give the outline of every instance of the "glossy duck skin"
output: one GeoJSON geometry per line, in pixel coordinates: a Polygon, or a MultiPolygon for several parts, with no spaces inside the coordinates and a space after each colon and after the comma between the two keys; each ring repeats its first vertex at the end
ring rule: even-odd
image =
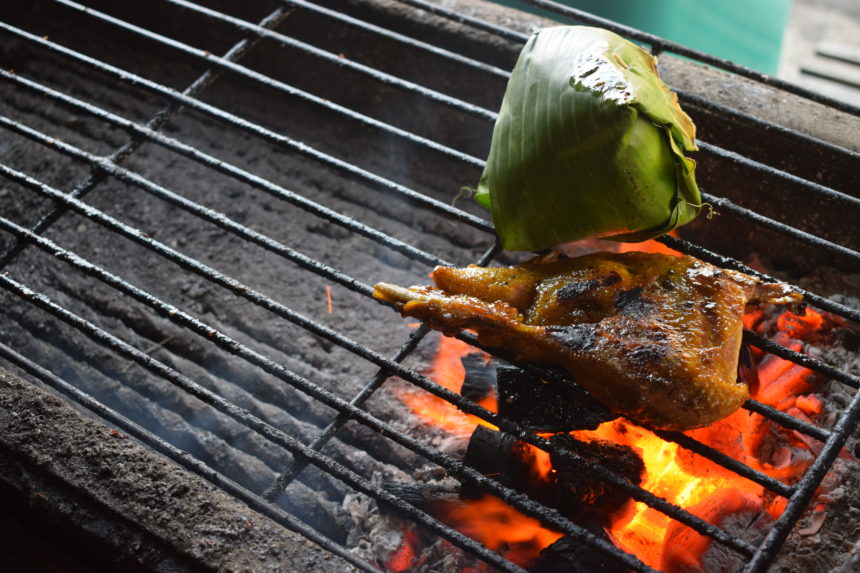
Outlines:
{"type": "Polygon", "coordinates": [[[468,328],[477,331],[481,344],[508,349],[521,360],[563,366],[582,387],[613,410],[653,429],[683,430],[705,426],[734,412],[749,397],[747,386],[736,381],[745,308],[759,304],[782,304],[798,308],[802,297],[782,283],[763,283],[751,276],[719,268],[690,257],[635,253],[598,253],[570,259],[535,258],[519,266],[503,268],[468,267],[464,268],[438,267],[432,274],[437,287],[418,286],[407,289],[384,283],[377,284],[373,296],[395,304],[404,316],[412,316],[449,335],[468,328]]]}

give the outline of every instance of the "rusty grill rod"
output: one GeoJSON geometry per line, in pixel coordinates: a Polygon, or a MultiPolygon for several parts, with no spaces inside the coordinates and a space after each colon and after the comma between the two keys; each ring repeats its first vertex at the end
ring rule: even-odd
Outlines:
{"type": "MultiPolygon", "coordinates": [[[[186,55],[223,70],[227,70],[265,86],[306,101],[338,114],[371,126],[414,143],[434,150],[442,154],[477,167],[482,167],[484,162],[480,159],[429,139],[355,111],[265,75],[204,50],[197,49],[184,43],[140,27],[98,11],[67,0],[51,0],[54,2],[73,9],[92,17],[174,49],[186,55]]],[[[485,109],[493,116],[483,118],[492,121],[496,114],[485,109]]],[[[402,86],[403,79],[396,82],[392,79],[389,83],[396,83],[402,86]]]]}
{"type": "MultiPolygon", "coordinates": [[[[186,96],[193,96],[201,92],[207,87],[217,80],[222,72],[208,68],[181,93],[186,96]]],[[[147,123],[146,128],[154,132],[161,128],[180,109],[175,101],[171,101],[162,109],[147,123]]],[[[105,175],[97,171],[93,173],[84,181],[75,188],[73,192],[74,196],[83,198],[102,181],[105,175]]],[[[255,45],[258,40],[242,39],[230,48],[223,57],[227,60],[236,60],[240,58],[255,45]]],[[[131,140],[115,151],[110,157],[117,163],[122,163],[137,150],[143,140],[131,140]]],[[[36,232],[40,233],[52,225],[62,214],[62,210],[52,210],[35,225],[36,232]]],[[[261,20],[260,24],[265,27],[274,27],[286,16],[287,12],[279,7],[261,20]]],[[[16,244],[0,256],[0,269],[6,266],[26,245],[16,244]]]]}
{"type": "MultiPolygon", "coordinates": [[[[303,143],[273,131],[197,99],[186,95],[170,88],[70,49],[0,21],[0,29],[70,58],[87,66],[110,75],[119,81],[138,87],[144,88],[169,100],[204,114],[270,142],[294,151],[368,182],[376,186],[419,201],[436,210],[447,214],[478,229],[493,232],[493,227],[489,222],[464,211],[452,207],[350,163],[319,151],[303,143]]],[[[0,70],[7,79],[17,75],[11,72],[0,70]]],[[[63,100],[72,103],[75,99],[67,95],[63,100]]],[[[124,120],[126,127],[131,127],[132,123],[124,120]]],[[[93,106],[87,106],[88,109],[97,109],[93,106]]]]}
{"type": "MultiPolygon", "coordinates": [[[[305,317],[193,259],[187,257],[140,231],[120,222],[90,206],[67,196],[49,186],[0,164],[0,174],[46,196],[63,203],[80,214],[119,233],[181,266],[228,289],[235,294],[333,342],[361,357],[391,371],[405,380],[452,403],[464,412],[481,417],[520,439],[553,454],[562,456],[627,492],[633,498],[643,502],[703,534],[711,537],[744,554],[751,555],[751,546],[744,541],[734,538],[716,527],[657,496],[628,482],[622,477],[599,465],[593,464],[508,420],[441,386],[432,381],[305,317]]],[[[301,378],[284,380],[336,409],[340,406],[327,403],[328,393],[301,378]]],[[[779,490],[788,486],[756,471],[757,479],[779,490]]],[[[367,413],[347,406],[355,419],[364,420],[367,413]]],[[[446,457],[433,451],[426,453],[420,443],[421,454],[434,460],[433,453],[446,457]]],[[[283,371],[276,368],[270,371],[270,373],[283,378],[283,371]]],[[[165,314],[172,320],[178,320],[178,314],[171,315],[169,309],[165,314]]],[[[217,331],[205,330],[206,337],[218,335],[217,331]]],[[[406,437],[383,434],[394,439],[412,440],[406,437]]],[[[455,467],[462,465],[459,461],[451,459],[455,467]]],[[[546,516],[534,515],[543,520],[546,516]]],[[[270,363],[263,363],[265,367],[270,367],[270,363]]],[[[230,351],[236,353],[231,346],[230,351]]]]}
{"type": "Polygon", "coordinates": [[[73,400],[153,449],[161,453],[192,472],[223,489],[255,510],[293,531],[302,535],[332,553],[339,556],[359,569],[371,573],[382,573],[380,570],[361,559],[344,547],[318,532],[279,507],[268,501],[186,452],[178,448],[121,414],[106,406],[90,395],[52,373],[6,345],[0,342],[0,356],[37,378],[43,383],[73,400]]]}

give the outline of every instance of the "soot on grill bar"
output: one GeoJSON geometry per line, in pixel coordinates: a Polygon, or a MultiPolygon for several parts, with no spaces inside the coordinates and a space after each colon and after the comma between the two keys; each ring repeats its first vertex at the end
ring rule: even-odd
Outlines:
{"type": "Polygon", "coordinates": [[[860,567],[860,434],[860,330],[860,198],[860,110],[645,34],[554,4],[536,1],[553,20],[477,0],[286,0],[113,2],[43,0],[0,5],[0,500],[1,570],[112,570],[489,571],[852,571],[860,567]],[[489,213],[467,196],[481,176],[509,73],[531,32],[556,23],[608,26],[660,54],[660,72],[698,126],[697,178],[714,212],[658,240],[630,245],[585,240],[566,247],[568,256],[621,249],[690,255],[721,267],[792,284],[809,308],[802,316],[770,306],[747,313],[738,376],[752,396],[736,413],[710,426],[684,432],[650,431],[614,413],[577,386],[568,372],[516,361],[505,349],[483,347],[469,331],[447,338],[373,299],[373,284],[424,285],[435,266],[511,265],[526,257],[499,249],[489,213]]]}

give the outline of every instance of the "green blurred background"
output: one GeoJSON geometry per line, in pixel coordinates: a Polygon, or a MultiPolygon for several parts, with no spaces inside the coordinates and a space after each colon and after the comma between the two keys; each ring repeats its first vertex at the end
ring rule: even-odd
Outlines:
{"type": "MultiPolygon", "coordinates": [[[[631,26],[703,52],[733,61],[762,72],[773,75],[778,71],[782,40],[792,0],[562,0],[561,3],[631,26]]],[[[497,0],[501,4],[515,7],[522,10],[547,15],[518,0],[497,0]]]]}

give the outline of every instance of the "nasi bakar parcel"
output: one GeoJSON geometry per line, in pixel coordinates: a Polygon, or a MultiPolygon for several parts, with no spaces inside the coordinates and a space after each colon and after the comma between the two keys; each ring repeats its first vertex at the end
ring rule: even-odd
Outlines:
{"type": "Polygon", "coordinates": [[[464,268],[437,267],[432,275],[437,286],[402,287],[384,283],[375,285],[374,297],[395,304],[403,316],[412,316],[449,335],[464,329],[474,330],[482,344],[507,350],[520,360],[564,367],[580,385],[609,408],[653,429],[682,430],[708,425],[734,412],[749,396],[747,385],[736,381],[745,309],[769,303],[798,308],[803,298],[783,283],[766,283],[742,273],[716,267],[691,257],[631,252],[625,253],[597,253],[570,259],[534,258],[521,265],[503,268],[468,267],[464,268]]]}

